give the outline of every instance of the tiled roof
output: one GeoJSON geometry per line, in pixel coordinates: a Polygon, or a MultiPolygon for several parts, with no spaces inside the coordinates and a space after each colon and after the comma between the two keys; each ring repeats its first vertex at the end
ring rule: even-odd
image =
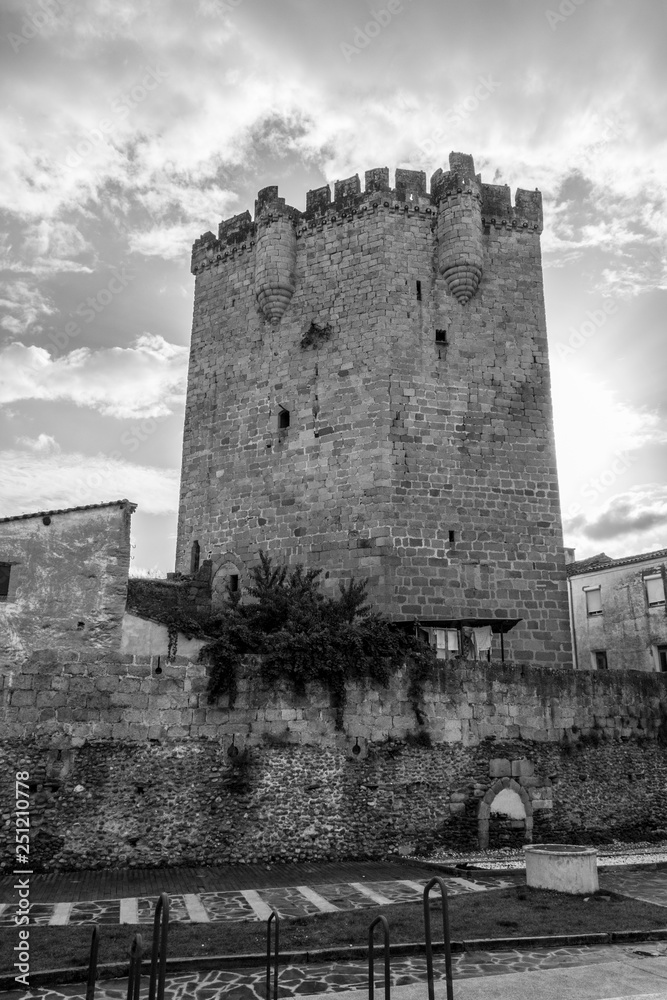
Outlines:
{"type": "Polygon", "coordinates": [[[118,500],[101,503],[77,506],[68,508],[38,511],[38,512],[27,513],[0,518],[0,523],[36,517],[50,516],[60,514],[97,509],[113,506],[128,506],[130,509],[130,513],[133,513],[137,505],[126,499],[118,500]]]}
{"type": "Polygon", "coordinates": [[[567,575],[576,575],[616,567],[667,558],[667,548],[651,552],[618,559],[612,559],[603,553],[585,560],[576,561],[566,566],[567,575]]]}

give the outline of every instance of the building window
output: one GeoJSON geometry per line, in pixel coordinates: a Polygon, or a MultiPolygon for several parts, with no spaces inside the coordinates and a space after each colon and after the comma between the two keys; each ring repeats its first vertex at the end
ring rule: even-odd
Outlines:
{"type": "Polygon", "coordinates": [[[587,589],[585,590],[587,615],[590,617],[600,615],[602,614],[601,595],[601,587],[587,589]]]}
{"type": "Polygon", "coordinates": [[[229,579],[229,590],[232,594],[238,592],[239,588],[239,574],[230,574],[229,579]]]}
{"type": "Polygon", "coordinates": [[[453,530],[449,530],[448,533],[448,538],[450,546],[455,544],[455,533],[453,530]]]}
{"type": "Polygon", "coordinates": [[[11,569],[11,563],[0,563],[0,602],[6,602],[8,598],[11,569]]]}
{"type": "Polygon", "coordinates": [[[605,650],[595,650],[591,652],[592,665],[595,670],[604,670],[608,669],[607,654],[605,650]]]}
{"type": "Polygon", "coordinates": [[[665,606],[665,592],[664,583],[661,575],[653,575],[644,578],[647,598],[649,607],[665,606]]]}
{"type": "Polygon", "coordinates": [[[290,427],[290,414],[289,410],[281,407],[278,417],[278,426],[279,430],[284,430],[290,427]]]}
{"type": "Polygon", "coordinates": [[[447,331],[444,329],[436,329],[435,334],[435,344],[447,345],[447,331]]]}
{"type": "Polygon", "coordinates": [[[421,301],[422,297],[422,290],[421,281],[417,279],[416,284],[416,296],[418,301],[421,301]]]}
{"type": "Polygon", "coordinates": [[[194,541],[192,545],[191,552],[190,573],[195,574],[199,570],[200,558],[200,546],[198,541],[194,541]]]}
{"type": "Polygon", "coordinates": [[[656,649],[658,665],[658,670],[662,672],[667,672],[667,645],[658,645],[656,649]]]}

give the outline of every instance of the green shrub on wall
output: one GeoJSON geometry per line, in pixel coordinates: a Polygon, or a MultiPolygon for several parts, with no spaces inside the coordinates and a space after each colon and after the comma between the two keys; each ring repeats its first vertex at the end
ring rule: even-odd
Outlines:
{"type": "Polygon", "coordinates": [[[268,685],[286,679],[297,693],[303,693],[308,683],[318,682],[329,690],[336,713],[336,729],[342,729],[347,686],[350,681],[364,679],[386,686],[392,674],[407,662],[410,671],[409,696],[419,722],[424,722],[421,704],[424,682],[436,664],[433,651],[413,635],[393,625],[366,604],[366,581],[340,584],[338,597],[324,596],[318,585],[319,571],[275,566],[265,553],[260,552],[260,563],[253,569],[251,585],[246,589],[251,602],[241,602],[241,592],[228,591],[222,615],[206,624],[207,634],[215,638],[201,650],[202,659],[209,663],[208,701],[212,703],[225,694],[232,708],[236,697],[238,671],[243,655],[253,653],[261,657],[261,677],[268,685]]]}

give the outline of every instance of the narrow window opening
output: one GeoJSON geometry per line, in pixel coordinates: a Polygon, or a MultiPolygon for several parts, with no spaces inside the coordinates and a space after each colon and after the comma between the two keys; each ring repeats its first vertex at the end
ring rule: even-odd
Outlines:
{"type": "Polygon", "coordinates": [[[238,592],[239,588],[239,574],[230,574],[229,579],[229,588],[230,592],[234,593],[238,592]]]}
{"type": "Polygon", "coordinates": [[[608,669],[607,654],[605,650],[596,650],[591,653],[594,668],[598,670],[604,670],[608,669]]]}
{"type": "Polygon", "coordinates": [[[421,281],[417,279],[416,284],[416,296],[418,301],[422,301],[422,290],[421,281]]]}
{"type": "Polygon", "coordinates": [[[659,645],[656,647],[658,663],[658,667],[661,672],[667,672],[667,645],[659,645]]]}
{"type": "Polygon", "coordinates": [[[194,541],[192,545],[191,552],[190,573],[193,574],[199,570],[200,560],[200,546],[198,541],[194,541]]]}
{"type": "Polygon", "coordinates": [[[286,408],[281,408],[278,417],[278,429],[283,430],[289,428],[290,424],[290,413],[286,408]]]}
{"type": "Polygon", "coordinates": [[[11,571],[11,563],[0,563],[0,601],[6,602],[8,596],[11,571]]]}
{"type": "Polygon", "coordinates": [[[436,329],[435,334],[435,343],[443,345],[447,345],[447,333],[446,329],[436,329]]]}
{"type": "Polygon", "coordinates": [[[448,530],[448,535],[449,543],[453,545],[455,542],[455,532],[452,530],[448,530]]]}

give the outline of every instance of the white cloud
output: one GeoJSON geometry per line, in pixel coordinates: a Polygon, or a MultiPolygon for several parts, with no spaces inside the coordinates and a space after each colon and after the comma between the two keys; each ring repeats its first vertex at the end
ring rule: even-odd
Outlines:
{"type": "Polygon", "coordinates": [[[165,416],[184,400],[188,349],[169,343],[157,334],[143,334],[128,348],[114,347],[96,350],[81,348],[54,359],[46,349],[17,342],[7,345],[0,353],[0,404],[28,399],[71,402],[79,406],[92,408],[104,415],[119,418],[165,416]]]}
{"type": "Polygon", "coordinates": [[[0,500],[2,517],[48,509],[55,509],[126,498],[138,504],[141,511],[150,514],[172,514],[178,509],[178,470],[137,465],[128,461],[120,454],[90,456],[77,453],[39,454],[15,450],[0,451],[0,461],[3,469],[11,470],[11,475],[4,476],[0,488],[0,500]]]}
{"type": "Polygon", "coordinates": [[[629,468],[636,459],[638,451],[647,445],[667,442],[667,428],[659,415],[647,409],[638,409],[619,399],[617,394],[608,386],[592,377],[584,370],[551,358],[552,392],[560,485],[564,510],[574,503],[580,504],[586,501],[585,488],[594,478],[611,477],[613,470],[620,468],[618,461],[621,455],[629,468]]]}
{"type": "Polygon", "coordinates": [[[56,440],[53,436],[44,433],[40,433],[37,438],[33,439],[26,437],[18,437],[17,443],[30,450],[39,453],[52,453],[60,451],[60,447],[56,440]]]}
{"type": "Polygon", "coordinates": [[[0,322],[1,326],[15,336],[22,336],[26,329],[42,317],[54,314],[56,310],[48,297],[33,284],[21,279],[0,281],[0,307],[9,311],[0,322]]]}
{"type": "Polygon", "coordinates": [[[637,486],[612,497],[607,501],[578,515],[565,519],[566,544],[575,546],[577,559],[586,558],[603,550],[613,558],[617,558],[667,548],[667,486],[655,482],[637,486]]]}

